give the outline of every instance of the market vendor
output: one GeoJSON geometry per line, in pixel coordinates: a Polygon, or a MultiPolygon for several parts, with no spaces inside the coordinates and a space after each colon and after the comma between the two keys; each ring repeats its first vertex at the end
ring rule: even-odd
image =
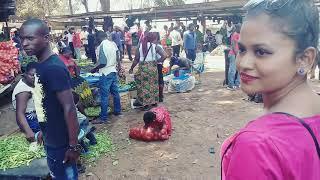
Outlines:
{"type": "Polygon", "coordinates": [[[171,71],[171,70],[175,69],[175,70],[179,68],[179,69],[190,70],[191,68],[191,63],[192,63],[189,59],[181,57],[172,56],[170,60],[170,73],[171,71]]]}
{"type": "Polygon", "coordinates": [[[71,49],[67,47],[64,48],[63,47],[59,56],[60,60],[61,59],[68,69],[71,76],[72,77],[76,77],[79,73],[80,75],[80,70],[75,61],[73,58],[71,49]]]}
{"type": "Polygon", "coordinates": [[[16,112],[16,120],[18,125],[21,130],[25,135],[28,141],[31,142],[35,141],[35,133],[39,132],[40,128],[35,111],[35,108],[32,96],[32,92],[34,87],[34,81],[35,77],[34,76],[36,71],[35,66],[36,68],[36,62],[32,62],[27,65],[25,73],[24,73],[22,78],[18,83],[15,88],[12,95],[12,99],[13,107],[15,108],[16,112]]]}
{"type": "Polygon", "coordinates": [[[161,106],[153,108],[149,111],[144,114],[143,119],[145,124],[144,127],[139,127],[130,129],[129,136],[130,138],[143,141],[155,141],[168,140],[171,135],[172,129],[170,115],[168,111],[165,107],[161,106]]]}

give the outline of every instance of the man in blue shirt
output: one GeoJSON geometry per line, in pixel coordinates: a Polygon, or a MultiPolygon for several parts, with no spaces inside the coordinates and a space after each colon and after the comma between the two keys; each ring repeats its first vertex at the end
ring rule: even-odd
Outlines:
{"type": "Polygon", "coordinates": [[[188,25],[188,31],[185,32],[183,36],[184,45],[184,49],[186,53],[186,57],[194,62],[196,58],[197,41],[197,37],[195,32],[193,31],[195,30],[194,23],[193,25],[192,23],[188,25]]]}
{"type": "Polygon", "coordinates": [[[76,162],[80,154],[81,147],[78,143],[78,138],[79,127],[76,110],[73,99],[70,82],[71,80],[69,73],[66,67],[56,54],[52,52],[50,45],[50,40],[49,29],[45,22],[39,19],[30,19],[23,23],[20,31],[21,43],[24,50],[29,56],[35,55],[38,59],[38,63],[36,67],[35,84],[33,92],[32,91],[37,116],[41,130],[41,132],[38,137],[39,143],[43,139],[47,157],[48,166],[51,172],[51,176],[55,179],[63,179],[74,180],[78,179],[78,175],[76,166],[76,162]]]}

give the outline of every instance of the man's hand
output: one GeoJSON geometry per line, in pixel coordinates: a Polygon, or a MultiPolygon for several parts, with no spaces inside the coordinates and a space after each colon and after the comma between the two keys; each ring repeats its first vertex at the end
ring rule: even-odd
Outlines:
{"type": "Polygon", "coordinates": [[[35,135],[32,131],[27,133],[26,134],[26,138],[28,142],[34,142],[35,140],[35,135]]]}
{"type": "Polygon", "coordinates": [[[65,156],[63,162],[64,164],[69,163],[76,163],[80,155],[80,152],[75,151],[68,149],[65,154],[65,156]]]}

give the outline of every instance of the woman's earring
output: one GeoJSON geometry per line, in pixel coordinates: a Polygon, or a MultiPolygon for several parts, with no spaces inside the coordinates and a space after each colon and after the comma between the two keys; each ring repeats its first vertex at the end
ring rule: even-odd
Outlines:
{"type": "Polygon", "coordinates": [[[297,72],[299,75],[304,76],[305,74],[305,70],[303,68],[299,68],[297,72]]]}

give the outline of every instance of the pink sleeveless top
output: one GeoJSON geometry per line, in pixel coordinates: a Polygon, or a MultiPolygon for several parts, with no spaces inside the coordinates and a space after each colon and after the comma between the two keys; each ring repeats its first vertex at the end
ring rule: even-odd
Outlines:
{"type": "MultiPolygon", "coordinates": [[[[251,122],[244,128],[224,142],[221,149],[221,158],[223,155],[222,170],[222,176],[224,180],[320,180],[320,161],[314,141],[308,130],[295,118],[284,114],[268,114],[257,119],[251,122]]],[[[320,114],[312,117],[303,119],[311,128],[319,143],[320,141],[320,114]]]]}

